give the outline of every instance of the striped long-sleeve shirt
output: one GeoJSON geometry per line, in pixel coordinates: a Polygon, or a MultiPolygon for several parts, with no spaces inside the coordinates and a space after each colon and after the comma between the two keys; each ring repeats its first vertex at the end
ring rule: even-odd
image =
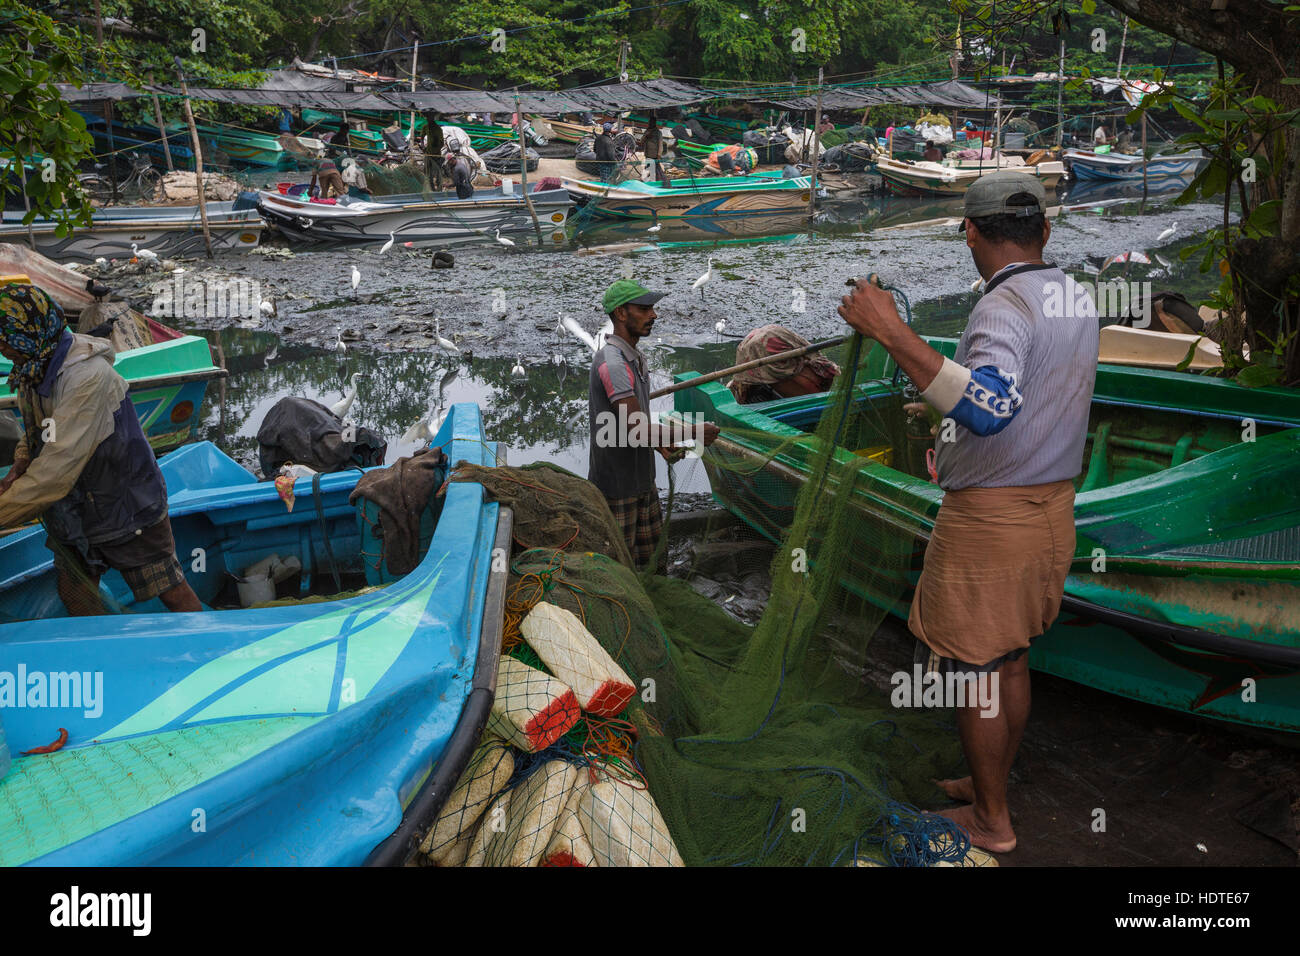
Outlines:
{"type": "Polygon", "coordinates": [[[946,490],[979,487],[1030,486],[1073,478],[1080,472],[1097,364],[1099,328],[1095,307],[1087,291],[1054,266],[1027,267],[1016,263],[992,277],[961,338],[953,361],[948,358],[922,397],[956,424],[942,423],[935,441],[939,484],[946,490]]]}

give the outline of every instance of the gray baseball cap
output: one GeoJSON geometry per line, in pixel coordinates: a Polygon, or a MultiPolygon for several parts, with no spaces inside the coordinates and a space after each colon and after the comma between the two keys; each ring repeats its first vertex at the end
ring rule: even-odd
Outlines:
{"type": "Polygon", "coordinates": [[[1046,203],[1046,192],[1038,178],[1030,174],[1014,170],[1001,170],[978,178],[966,191],[963,214],[964,218],[959,231],[964,231],[965,219],[1004,214],[1022,217],[1045,213],[1046,203]],[[1027,193],[1036,198],[1036,204],[1027,206],[1008,205],[1006,200],[1019,193],[1027,193]]]}

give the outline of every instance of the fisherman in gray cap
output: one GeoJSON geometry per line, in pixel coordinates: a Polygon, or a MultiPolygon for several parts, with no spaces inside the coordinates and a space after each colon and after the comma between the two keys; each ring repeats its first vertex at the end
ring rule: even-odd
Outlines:
{"type": "Polygon", "coordinates": [[[953,705],[970,776],[939,782],[950,797],[967,805],[941,812],[969,831],[973,844],[1001,854],[1017,846],[1007,803],[1007,782],[1030,709],[1029,646],[1056,620],[1075,547],[1073,478],[1080,474],[1097,363],[1099,328],[1095,308],[1087,291],[1042,257],[1050,234],[1044,189],[1035,177],[1018,171],[1000,171],[979,178],[967,190],[961,231],[985,286],[951,359],[932,348],[900,320],[891,292],[860,280],[838,310],[850,326],[880,343],[942,419],[937,430],[934,478],[945,491],[911,607],[909,627],[918,640],[916,662],[926,673],[944,675],[942,685],[965,688],[953,705]]]}

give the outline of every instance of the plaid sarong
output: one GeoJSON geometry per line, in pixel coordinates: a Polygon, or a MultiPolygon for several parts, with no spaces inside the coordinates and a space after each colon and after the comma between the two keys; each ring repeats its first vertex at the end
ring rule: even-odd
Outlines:
{"type": "Polygon", "coordinates": [[[83,555],[72,546],[47,536],[47,547],[54,552],[54,565],[67,579],[65,587],[77,607],[67,609],[73,613],[91,614],[104,613],[98,587],[99,578],[110,568],[118,570],[132,591],[136,601],[144,602],[186,582],[177,554],[169,517],[165,515],[161,520],[121,542],[89,546],[89,555],[83,555]]]}
{"type": "MultiPolygon", "coordinates": [[[[635,565],[639,569],[647,568],[654,556],[662,530],[662,514],[657,489],[638,496],[616,499],[606,499],[615,520],[621,529],[635,565]]],[[[656,570],[660,573],[666,573],[666,551],[660,555],[656,570]]]]}

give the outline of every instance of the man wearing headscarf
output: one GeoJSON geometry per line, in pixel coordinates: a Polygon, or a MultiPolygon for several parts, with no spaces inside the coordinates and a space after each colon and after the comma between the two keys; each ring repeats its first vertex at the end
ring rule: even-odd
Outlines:
{"type": "Polygon", "coordinates": [[[43,517],[57,573],[58,594],[73,615],[103,613],[98,580],[108,568],[119,570],[139,603],[157,597],[171,611],[201,611],[199,600],[185,579],[176,554],[168,513],[166,485],[121,377],[113,370],[113,348],[104,340],[67,331],[61,309],[44,291],[28,284],[0,286],[0,352],[14,364],[7,381],[16,398],[26,432],[15,450],[13,467],[0,484],[0,526],[10,527],[43,517]]]}
{"type": "MultiPolygon", "coordinates": [[[[802,356],[776,361],[737,373],[727,384],[739,403],[744,404],[767,401],[828,390],[840,369],[837,364],[816,352],[802,356]]],[[[751,331],[738,346],[735,365],[742,364],[782,352],[798,349],[812,344],[803,337],[781,325],[769,324],[751,331]]]]}

